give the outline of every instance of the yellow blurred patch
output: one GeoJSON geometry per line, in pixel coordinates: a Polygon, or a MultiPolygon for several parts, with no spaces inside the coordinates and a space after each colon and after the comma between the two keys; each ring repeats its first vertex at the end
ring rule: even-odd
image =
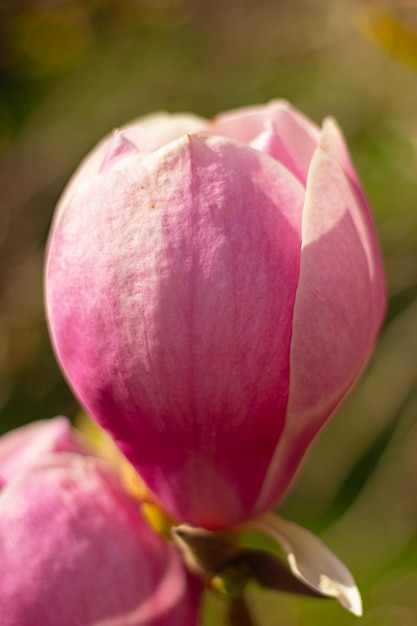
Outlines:
{"type": "Polygon", "coordinates": [[[145,502],[142,506],[142,512],[145,518],[153,530],[159,534],[171,540],[171,529],[177,522],[165,513],[160,507],[153,503],[149,502],[145,502]]]}
{"type": "Polygon", "coordinates": [[[134,468],[119,450],[110,436],[84,412],[79,412],[74,422],[74,426],[82,435],[86,440],[92,449],[100,456],[106,459],[118,472],[122,477],[126,489],[129,493],[142,502],[154,502],[154,497],[148,489],[134,468]]]}
{"type": "Polygon", "coordinates": [[[25,61],[27,73],[38,75],[45,75],[57,73],[71,69],[83,56],[92,43],[93,33],[88,16],[80,6],[70,5],[47,10],[35,10],[22,13],[10,26],[13,33],[13,42],[15,53],[25,61]]]}
{"type": "Polygon", "coordinates": [[[394,59],[416,70],[417,70],[417,31],[407,24],[405,19],[400,19],[386,11],[382,10],[373,10],[365,13],[360,21],[359,27],[365,37],[385,50],[394,59]]]}
{"type": "Polygon", "coordinates": [[[171,540],[171,529],[177,522],[170,517],[159,505],[154,495],[149,490],[135,469],[119,450],[110,436],[84,412],[80,411],[74,421],[74,426],[87,442],[92,450],[111,464],[122,478],[125,487],[128,493],[140,502],[142,513],[147,522],[154,531],[171,540]]]}

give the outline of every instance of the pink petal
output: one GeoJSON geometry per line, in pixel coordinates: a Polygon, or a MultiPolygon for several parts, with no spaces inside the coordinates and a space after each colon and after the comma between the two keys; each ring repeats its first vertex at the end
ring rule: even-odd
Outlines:
{"type": "Polygon", "coordinates": [[[355,169],[347,146],[341,130],[338,125],[335,119],[328,117],[323,121],[323,133],[319,144],[335,158],[351,182],[362,191],[359,179],[355,169]]]}
{"type": "Polygon", "coordinates": [[[47,296],[51,330],[58,356],[76,392],[88,410],[111,434],[168,510],[180,520],[213,528],[240,520],[252,510],[273,451],[280,436],[287,405],[289,354],[294,300],[299,270],[301,209],[305,191],[283,167],[268,156],[237,143],[219,138],[192,135],[138,161],[133,156],[123,171],[111,171],[80,189],[64,212],[51,242],[47,273],[47,296]]]}
{"type": "Polygon", "coordinates": [[[206,131],[209,127],[209,122],[205,119],[189,113],[178,113],[174,114],[158,113],[142,117],[125,127],[126,136],[138,146],[141,152],[152,152],[177,139],[184,135],[206,131]]]}
{"type": "Polygon", "coordinates": [[[383,275],[376,270],[381,266],[375,262],[380,260],[379,250],[375,248],[370,255],[370,247],[375,237],[374,229],[365,223],[363,206],[352,193],[342,172],[326,151],[319,149],[311,168],[303,218],[303,240],[300,276],[294,318],[294,332],[292,344],[291,384],[293,391],[290,410],[310,413],[312,406],[336,406],[360,372],[372,349],[385,312],[385,293],[375,292],[373,286],[383,284],[383,275]],[[316,358],[317,353],[326,355],[326,369],[316,358]],[[330,401],[328,387],[335,390],[334,396],[330,401]]]}
{"type": "Polygon", "coordinates": [[[320,139],[320,129],[306,117],[286,102],[281,100],[274,100],[267,105],[243,108],[222,114],[215,118],[212,129],[213,133],[247,143],[259,142],[259,137],[273,125],[276,134],[280,140],[279,154],[285,154],[285,164],[305,184],[311,159],[320,139]]]}
{"type": "Polygon", "coordinates": [[[267,128],[267,124],[272,120],[271,110],[278,107],[287,106],[287,102],[280,100],[276,100],[266,105],[260,105],[244,107],[217,115],[212,122],[211,132],[216,135],[230,138],[248,144],[267,128]]]}
{"type": "MultiPolygon", "coordinates": [[[[191,114],[174,114],[158,113],[139,118],[128,125],[116,131],[140,153],[150,152],[186,134],[203,130],[208,126],[208,121],[191,114]]],[[[99,173],[106,158],[112,139],[111,135],[102,139],[81,163],[71,178],[62,194],[54,215],[54,225],[59,221],[62,211],[71,199],[73,192],[99,173]]]]}
{"type": "Polygon", "coordinates": [[[51,420],[46,420],[33,423],[14,430],[0,437],[0,474],[4,483],[8,482],[20,472],[27,470],[42,458],[53,452],[70,451],[82,453],[82,444],[72,429],[68,420],[63,417],[57,417],[51,420]]]}
{"type": "Polygon", "coordinates": [[[387,296],[384,269],[372,216],[370,209],[353,164],[342,133],[335,120],[329,118],[324,121],[321,144],[326,151],[337,160],[347,176],[352,186],[358,201],[357,211],[352,213],[367,259],[369,272],[371,277],[371,286],[372,292],[369,299],[375,309],[376,315],[384,313],[387,296]]]}
{"type": "Polygon", "coordinates": [[[364,207],[351,189],[349,182],[337,163],[325,149],[319,148],[313,158],[309,174],[303,220],[303,239],[300,276],[294,313],[290,371],[290,391],[286,423],[258,503],[259,510],[264,510],[282,496],[310,442],[352,386],[366,363],[372,349],[384,315],[385,299],[380,287],[383,283],[378,249],[373,248],[372,258],[369,251],[375,236],[364,218],[364,207]]]}
{"type": "Polygon", "coordinates": [[[108,144],[107,150],[100,168],[100,172],[105,171],[112,168],[115,163],[124,158],[137,154],[138,150],[133,143],[126,138],[122,132],[115,130],[108,144]]]}
{"type": "Polygon", "coordinates": [[[306,174],[299,166],[289,150],[288,147],[277,133],[273,124],[269,123],[264,131],[259,134],[255,138],[250,144],[252,148],[262,151],[281,163],[287,169],[305,186],[306,180],[306,174]]]}
{"type": "Polygon", "coordinates": [[[2,626],[100,626],[195,626],[197,622],[199,584],[187,575],[174,548],[167,542],[152,532],[143,521],[136,506],[122,490],[114,477],[94,459],[71,454],[60,454],[10,484],[0,495],[0,594],[2,626]]]}
{"type": "Polygon", "coordinates": [[[305,184],[313,155],[319,143],[321,135],[320,129],[306,117],[288,104],[285,106],[276,106],[271,113],[271,118],[274,124],[277,135],[278,134],[292,156],[303,176],[302,181],[305,184]]]}

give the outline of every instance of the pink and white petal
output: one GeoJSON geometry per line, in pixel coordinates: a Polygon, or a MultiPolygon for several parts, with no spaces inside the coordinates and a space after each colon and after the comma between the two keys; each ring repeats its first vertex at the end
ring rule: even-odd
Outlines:
{"type": "Polygon", "coordinates": [[[279,135],[278,135],[272,122],[268,122],[266,125],[266,129],[254,138],[249,144],[251,147],[267,154],[279,162],[295,176],[304,187],[306,183],[306,173],[299,166],[293,157],[287,146],[279,135]]]}
{"type": "Polygon", "coordinates": [[[282,429],[287,406],[289,353],[294,300],[298,280],[301,216],[305,190],[288,171],[267,155],[223,138],[190,135],[137,162],[131,156],[126,167],[108,172],[101,180],[96,179],[77,193],[65,212],[51,243],[47,272],[47,296],[51,331],[58,356],[83,405],[109,432],[172,516],[192,524],[212,528],[236,522],[250,513],[282,429]]]}
{"type": "Polygon", "coordinates": [[[318,125],[300,111],[291,105],[288,101],[282,100],[278,101],[274,101],[270,104],[273,111],[271,118],[277,125],[277,133],[280,129],[278,122],[279,118],[283,123],[288,122],[290,126],[290,131],[295,133],[294,138],[297,144],[300,140],[303,145],[307,137],[317,146],[320,140],[321,130],[318,125]],[[288,114],[280,117],[280,112],[288,114]]]}
{"type": "MultiPolygon", "coordinates": [[[[289,156],[287,157],[288,163],[294,163],[298,173],[297,177],[305,184],[311,159],[319,143],[321,134],[319,127],[284,100],[275,100],[266,105],[239,109],[219,115],[213,121],[212,133],[250,144],[273,124],[275,131],[289,156]]],[[[294,166],[290,166],[289,170],[295,172],[294,166]]],[[[283,152],[282,146],[279,153],[283,152]]]]}
{"type": "Polygon", "coordinates": [[[294,156],[304,165],[304,169],[308,169],[308,163],[311,159],[312,155],[320,140],[320,128],[308,118],[284,100],[274,100],[267,104],[241,108],[220,114],[213,119],[211,132],[245,143],[250,143],[257,136],[267,128],[268,122],[274,124],[276,132],[293,152],[294,156]]]}
{"type": "Polygon", "coordinates": [[[59,221],[63,211],[68,203],[71,199],[74,192],[93,177],[99,174],[101,168],[106,156],[111,138],[110,134],[101,140],[88,154],[82,161],[69,180],[64,190],[61,195],[55,210],[52,223],[51,234],[59,221]]]}
{"type": "Polygon", "coordinates": [[[7,486],[0,495],[0,590],[2,626],[73,626],[77,624],[88,626],[196,626],[200,585],[186,573],[174,548],[150,530],[142,519],[135,504],[123,491],[117,481],[99,461],[69,453],[56,455],[7,486]]]}
{"type": "Polygon", "coordinates": [[[262,105],[244,107],[233,110],[217,115],[212,121],[210,133],[239,141],[248,144],[253,141],[256,137],[266,129],[267,125],[273,118],[273,112],[276,107],[278,109],[289,106],[285,100],[274,100],[268,104],[262,105]]]}
{"type": "Polygon", "coordinates": [[[330,154],[335,158],[352,183],[360,189],[361,185],[342,132],[335,119],[330,116],[323,121],[322,130],[322,136],[320,139],[320,145],[330,154]]]}
{"type": "Polygon", "coordinates": [[[297,166],[302,173],[302,179],[304,185],[306,182],[311,160],[320,140],[321,134],[319,127],[301,113],[292,107],[288,103],[284,103],[279,106],[275,106],[271,111],[271,117],[276,131],[287,148],[297,166]]]}
{"type": "MultiPolygon", "coordinates": [[[[289,407],[289,415],[294,414],[294,420],[311,414],[312,407],[325,413],[333,410],[354,382],[371,352],[381,325],[385,308],[385,300],[373,287],[381,278],[371,262],[367,244],[369,240],[360,220],[362,209],[339,166],[326,151],[319,147],[316,153],[310,171],[303,217],[303,238],[300,275],[295,306],[291,352],[291,389],[289,407]],[[329,388],[335,391],[329,396],[329,388]]],[[[379,258],[379,251],[374,249],[374,256],[379,258]]]]}
{"type": "Polygon", "coordinates": [[[372,294],[370,299],[374,304],[376,310],[383,316],[387,297],[384,268],[371,211],[348,150],[343,134],[335,120],[328,117],[324,122],[320,144],[326,152],[336,159],[346,174],[358,199],[355,210],[352,214],[367,257],[371,279],[372,294]]]}
{"type": "Polygon", "coordinates": [[[290,392],[285,427],[271,463],[257,506],[258,512],[274,505],[284,494],[307,448],[319,430],[350,389],[362,370],[371,352],[383,318],[385,301],[380,295],[378,286],[383,280],[377,267],[375,272],[370,264],[362,233],[357,227],[358,217],[362,209],[339,165],[323,148],[318,148],[313,159],[309,174],[303,220],[303,238],[300,275],[294,313],[290,368],[290,392]]]}
{"type": "Polygon", "coordinates": [[[100,168],[100,172],[106,171],[110,169],[120,160],[138,154],[138,150],[132,142],[126,138],[124,133],[116,129],[109,140],[107,150],[101,165],[100,168]]]}
{"type": "Polygon", "coordinates": [[[8,483],[19,473],[28,469],[44,457],[51,453],[65,451],[83,453],[83,444],[71,427],[69,421],[64,417],[57,417],[53,419],[35,422],[11,431],[0,437],[0,474],[4,483],[8,483]]]}
{"type": "Polygon", "coordinates": [[[362,603],[360,594],[355,582],[349,570],[319,538],[304,528],[273,513],[266,513],[261,516],[249,520],[238,527],[243,530],[252,530],[267,534],[275,540],[285,550],[290,568],[295,577],[311,588],[323,595],[337,599],[342,606],[358,617],[362,615],[362,603]]]}
{"type": "MultiPolygon", "coordinates": [[[[168,114],[162,112],[141,117],[115,131],[131,144],[140,153],[147,153],[155,150],[185,134],[205,130],[209,125],[208,121],[192,114],[168,114]]],[[[73,192],[99,173],[103,168],[103,164],[106,160],[112,135],[108,135],[97,144],[83,160],[67,184],[55,211],[53,227],[58,223],[63,209],[71,199],[73,192]]],[[[126,158],[132,155],[135,151],[126,151],[126,158]]]]}
{"type": "Polygon", "coordinates": [[[161,112],[142,117],[122,128],[125,135],[129,139],[137,146],[140,152],[152,152],[185,135],[201,132],[205,132],[210,126],[210,122],[204,118],[188,113],[183,113],[169,114],[161,112]]]}

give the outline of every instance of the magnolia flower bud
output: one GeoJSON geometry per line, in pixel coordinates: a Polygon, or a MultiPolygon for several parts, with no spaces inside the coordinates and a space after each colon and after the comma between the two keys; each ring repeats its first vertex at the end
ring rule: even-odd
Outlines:
{"type": "Polygon", "coordinates": [[[175,548],[151,530],[141,515],[139,505],[126,490],[121,479],[108,463],[88,455],[64,418],[57,418],[51,421],[35,423],[0,437],[0,601],[2,626],[63,626],[107,624],[113,626],[197,626],[202,586],[199,581],[187,573],[175,548]]]}
{"type": "Polygon", "coordinates": [[[211,122],[188,115],[157,115],[141,119],[104,140],[81,165],[60,202],[51,233],[46,274],[46,294],[50,328],[57,356],[80,402],[111,435],[169,513],[181,521],[211,529],[231,525],[275,506],[285,493],[311,441],[353,385],[369,357],[385,311],[385,288],[382,265],[371,216],[341,133],[333,119],[326,120],[321,129],[282,101],[223,114],[211,122]]]}

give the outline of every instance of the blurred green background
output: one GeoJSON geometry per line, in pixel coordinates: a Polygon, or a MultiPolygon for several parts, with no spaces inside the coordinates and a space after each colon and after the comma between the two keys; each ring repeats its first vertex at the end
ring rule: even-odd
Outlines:
{"type": "MultiPolygon", "coordinates": [[[[133,118],[156,110],[187,111],[210,117],[220,111],[282,96],[319,122],[328,114],[336,117],[343,128],[372,205],[386,265],[390,300],[385,328],[369,368],[357,388],[314,446],[280,512],[320,534],[353,571],[364,597],[365,613],[362,626],[417,626],[417,73],[417,1],[370,2],[325,0],[0,0],[0,432],[36,419],[65,414],[73,418],[78,408],[56,365],[47,336],[42,299],[42,278],[45,240],[55,204],[64,185],[77,163],[102,135],[133,118]]],[[[357,621],[334,603],[250,590],[250,603],[260,626],[349,625],[357,621]]],[[[223,606],[211,606],[206,623],[216,623],[223,606]]]]}

